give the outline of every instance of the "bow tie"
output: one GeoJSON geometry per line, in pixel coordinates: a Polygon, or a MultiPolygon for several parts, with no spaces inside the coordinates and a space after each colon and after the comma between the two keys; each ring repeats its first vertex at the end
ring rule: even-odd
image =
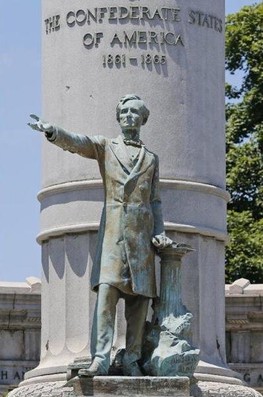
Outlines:
{"type": "Polygon", "coordinates": [[[130,145],[138,147],[140,147],[144,146],[143,142],[141,140],[137,141],[128,139],[123,139],[123,141],[126,145],[130,145]]]}

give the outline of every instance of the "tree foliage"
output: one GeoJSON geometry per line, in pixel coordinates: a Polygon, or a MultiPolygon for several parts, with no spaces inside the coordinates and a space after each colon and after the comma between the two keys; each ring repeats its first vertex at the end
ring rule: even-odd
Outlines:
{"type": "Polygon", "coordinates": [[[231,74],[242,73],[242,83],[238,86],[226,85],[226,94],[228,101],[226,107],[227,179],[227,188],[231,195],[228,211],[228,225],[230,237],[230,243],[227,248],[226,257],[226,282],[232,282],[241,277],[247,278],[252,282],[263,283],[263,166],[263,40],[263,3],[250,6],[245,6],[238,13],[227,16],[226,27],[226,68],[231,74]]]}

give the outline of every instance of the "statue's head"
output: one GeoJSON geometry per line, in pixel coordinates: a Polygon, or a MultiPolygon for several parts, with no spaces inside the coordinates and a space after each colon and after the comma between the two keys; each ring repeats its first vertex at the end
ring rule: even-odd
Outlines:
{"type": "Polygon", "coordinates": [[[138,125],[135,126],[138,128],[142,125],[146,124],[147,121],[150,113],[144,103],[139,96],[132,94],[128,94],[121,98],[117,106],[116,111],[116,117],[122,128],[125,127],[125,123],[124,119],[126,115],[127,115],[129,111],[131,114],[131,119],[133,116],[138,125]]]}

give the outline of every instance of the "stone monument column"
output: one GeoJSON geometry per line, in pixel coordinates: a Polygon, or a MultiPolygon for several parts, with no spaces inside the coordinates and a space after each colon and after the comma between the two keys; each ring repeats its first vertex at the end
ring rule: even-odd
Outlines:
{"type": "MultiPolygon", "coordinates": [[[[183,302],[193,314],[192,343],[201,349],[201,359],[196,375],[198,379],[226,381],[224,376],[232,376],[225,363],[224,286],[224,246],[227,239],[226,224],[226,204],[229,197],[225,190],[224,91],[224,0],[123,0],[121,4],[108,0],[79,0],[72,2],[60,0],[42,0],[43,70],[42,82],[43,118],[70,131],[86,134],[100,134],[113,138],[120,133],[115,116],[115,105],[124,94],[134,93],[142,97],[151,112],[147,125],[142,129],[141,137],[148,148],[159,155],[161,187],[165,225],[168,234],[177,241],[189,244],[196,250],[186,257],[182,270],[183,302]]],[[[39,195],[41,206],[41,229],[38,239],[43,252],[42,329],[41,363],[39,367],[27,374],[25,384],[50,380],[65,380],[67,365],[77,357],[89,355],[89,341],[95,295],[89,289],[90,272],[96,244],[96,236],[103,204],[103,190],[97,163],[63,151],[43,139],[43,164],[42,189],[39,195]]],[[[116,346],[121,342],[117,334],[116,346]]],[[[119,337],[124,333],[119,329],[119,337]]],[[[239,381],[231,378],[234,383],[239,381]]]]}

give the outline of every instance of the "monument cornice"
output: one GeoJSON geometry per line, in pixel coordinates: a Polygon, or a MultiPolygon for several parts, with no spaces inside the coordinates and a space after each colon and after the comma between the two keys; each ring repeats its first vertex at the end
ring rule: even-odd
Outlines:
{"type": "MultiPolygon", "coordinates": [[[[66,225],[64,226],[56,227],[44,230],[37,236],[37,242],[40,244],[49,239],[49,238],[61,236],[67,234],[86,233],[84,232],[97,231],[99,228],[99,222],[86,222],[88,223],[66,225]]],[[[189,225],[170,222],[164,222],[165,229],[169,231],[182,232],[180,233],[198,234],[207,237],[214,238],[219,241],[228,242],[228,237],[226,233],[216,229],[209,228],[205,228],[198,226],[189,225]]]]}
{"type": "MultiPolygon", "coordinates": [[[[221,198],[227,202],[230,200],[230,194],[225,190],[219,187],[209,184],[187,180],[171,179],[160,179],[160,184],[161,188],[168,188],[172,189],[185,190],[196,191],[196,192],[209,194],[221,198]]],[[[93,180],[83,180],[67,182],[50,186],[42,189],[38,194],[38,199],[40,202],[46,198],[53,195],[58,194],[78,191],[91,189],[96,188],[103,188],[103,184],[101,179],[95,179],[93,180]]]]}
{"type": "Polygon", "coordinates": [[[2,331],[5,330],[11,331],[12,330],[18,331],[19,330],[31,330],[31,331],[36,329],[39,330],[41,325],[41,318],[40,316],[36,317],[28,317],[29,313],[23,311],[14,313],[12,312],[6,312],[0,311],[0,327],[2,331]]]}

